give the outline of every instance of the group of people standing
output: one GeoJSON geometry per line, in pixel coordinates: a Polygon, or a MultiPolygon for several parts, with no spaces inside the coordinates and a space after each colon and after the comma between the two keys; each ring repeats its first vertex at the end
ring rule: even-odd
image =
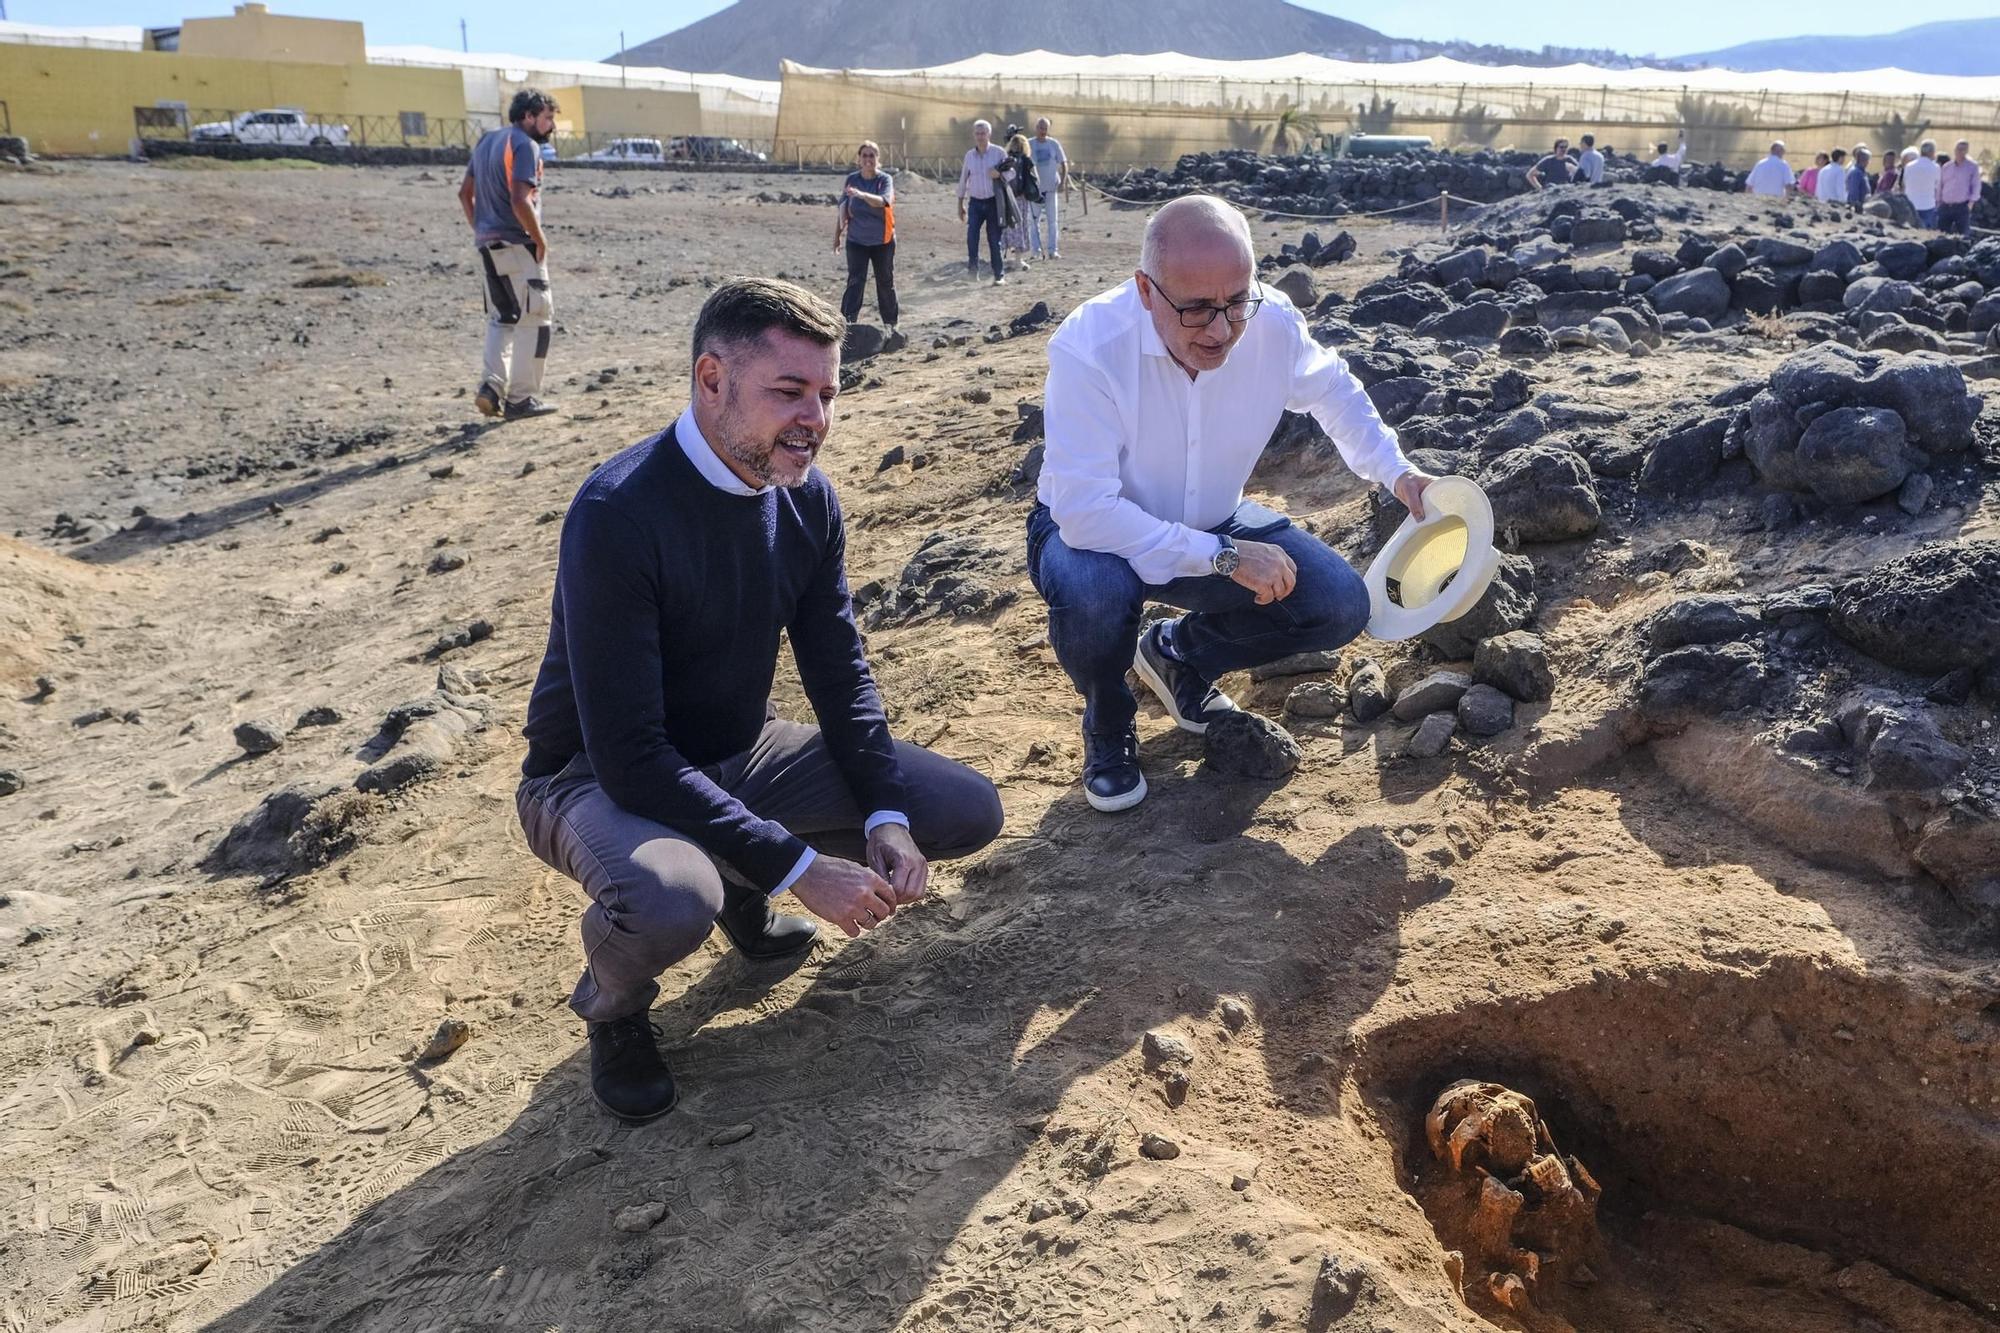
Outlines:
{"type": "MultiPolygon", "coordinates": [[[[1009,125],[1005,148],[993,142],[991,124],[983,119],[973,123],[973,146],[964,156],[958,186],[958,212],[967,229],[968,274],[977,277],[981,232],[987,237],[994,284],[1004,284],[1007,255],[1023,268],[1033,259],[1059,259],[1060,199],[1069,186],[1068,159],[1060,141],[1051,135],[1049,119],[1037,120],[1032,138],[1009,125]]],[[[874,274],[881,322],[894,334],[900,313],[894,282],[894,180],[881,166],[880,146],[872,140],[863,142],[857,152],[857,170],[848,176],[836,208],[834,248],[845,250],[848,272],[841,303],[842,316],[851,323],[860,316],[869,272],[874,274]]]]}
{"type": "Polygon", "coordinates": [[[964,156],[957,190],[960,220],[967,225],[967,275],[977,277],[981,232],[985,235],[994,285],[1005,283],[1005,254],[1014,255],[1017,267],[1026,267],[1032,258],[1060,259],[1059,240],[1060,197],[1069,187],[1068,161],[1060,141],[1051,136],[1048,118],[1036,121],[1033,138],[1008,125],[1004,148],[993,142],[991,122],[976,120],[972,126],[973,146],[964,156]]]}
{"type": "Polygon", "coordinates": [[[1971,158],[1969,140],[1957,140],[1949,159],[1940,159],[1936,142],[1928,139],[1886,162],[1878,175],[1871,172],[1872,152],[1866,144],[1857,144],[1851,153],[1838,147],[1816,153],[1814,165],[1795,175],[1786,158],[1786,145],[1774,140],[1766,157],[1746,176],[1745,191],[1773,198],[1796,194],[1859,209],[1873,199],[1905,199],[1919,226],[1970,236],[1972,210],[1983,186],[1979,164],[1971,158]]]}

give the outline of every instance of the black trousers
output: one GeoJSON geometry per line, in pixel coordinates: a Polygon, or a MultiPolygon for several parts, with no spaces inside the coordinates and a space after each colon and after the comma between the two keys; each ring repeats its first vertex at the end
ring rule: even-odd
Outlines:
{"type": "Polygon", "coordinates": [[[845,246],[848,269],[848,277],[841,303],[841,313],[850,322],[856,320],[862,308],[868,270],[872,264],[875,280],[878,310],[883,324],[893,326],[899,323],[899,304],[894,285],[894,258],[895,244],[894,240],[878,245],[860,244],[850,241],[845,246]]]}

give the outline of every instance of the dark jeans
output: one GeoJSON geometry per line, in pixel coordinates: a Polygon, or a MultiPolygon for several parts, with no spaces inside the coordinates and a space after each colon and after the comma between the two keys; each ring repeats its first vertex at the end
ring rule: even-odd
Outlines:
{"type": "Polygon", "coordinates": [[[1940,231],[1949,234],[1953,233],[1968,236],[1972,233],[1970,220],[1971,204],[1967,203],[1941,203],[1937,210],[1937,226],[1940,231]]]}
{"type": "Polygon", "coordinates": [[[1028,519],[1028,568],[1032,582],[1050,608],[1050,642],[1060,662],[1085,700],[1084,728],[1089,732],[1117,734],[1133,722],[1137,704],[1124,676],[1134,660],[1143,604],[1156,601],[1186,609],[1173,632],[1173,648],[1188,665],[1208,680],[1296,653],[1341,647],[1365,628],[1371,606],[1363,581],[1337,553],[1268,509],[1246,502],[1214,533],[1281,546],[1297,565],[1296,587],[1289,597],[1260,607],[1249,589],[1216,575],[1182,577],[1164,585],[1146,585],[1122,556],[1068,547],[1047,507],[1037,502],[1028,519]]]}
{"type": "Polygon", "coordinates": [[[1939,209],[1935,207],[1927,210],[1923,209],[1915,210],[1918,221],[1923,227],[1935,229],[1939,224],[1939,209]]]}
{"type": "MultiPolygon", "coordinates": [[[[684,833],[622,809],[603,792],[585,755],[580,754],[556,775],[524,779],[517,791],[517,812],[529,847],[545,864],[577,881],[591,901],[581,921],[586,966],[572,994],[571,1008],[588,1021],[603,1021],[646,1011],[660,992],[655,977],[701,947],[724,904],[724,876],[742,882],[684,833]]],[[[775,719],[767,722],[751,750],[702,770],[755,814],[782,824],[822,853],[861,861],[865,817],[816,727],[775,719]]],[[[896,756],[906,784],[910,833],[927,859],[950,859],[974,852],[998,836],[1003,816],[994,784],[973,770],[908,742],[895,742],[896,756]]]]}
{"type": "Polygon", "coordinates": [[[995,278],[1000,277],[1003,272],[1001,241],[1000,203],[996,198],[978,199],[968,199],[967,232],[968,269],[976,274],[978,263],[979,234],[983,225],[986,231],[990,260],[995,278]]]}
{"type": "Polygon", "coordinates": [[[898,324],[899,304],[894,285],[893,271],[895,243],[891,241],[877,245],[866,245],[848,241],[846,247],[848,277],[841,304],[842,315],[851,323],[858,318],[862,305],[868,271],[871,265],[874,273],[878,308],[883,324],[892,326],[898,324]]]}

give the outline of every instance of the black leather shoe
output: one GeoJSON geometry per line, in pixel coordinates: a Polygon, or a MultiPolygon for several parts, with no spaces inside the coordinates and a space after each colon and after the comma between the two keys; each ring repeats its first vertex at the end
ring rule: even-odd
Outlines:
{"type": "Polygon", "coordinates": [[[1102,812],[1117,812],[1136,806],[1147,796],[1147,785],[1139,765],[1136,729],[1129,727],[1119,733],[1085,733],[1084,793],[1091,806],[1102,812]]]}
{"type": "Polygon", "coordinates": [[[819,935],[819,926],[808,918],[778,913],[772,908],[770,895],[756,889],[725,882],[725,906],[715,919],[735,947],[747,957],[760,960],[789,956],[810,948],[819,935]]]}
{"type": "Polygon", "coordinates": [[[1195,734],[1205,734],[1209,713],[1236,710],[1237,706],[1229,696],[1186,664],[1167,655],[1162,642],[1163,622],[1156,622],[1141,633],[1133,665],[1137,674],[1159,698],[1180,728],[1195,734]]]}
{"type": "Polygon", "coordinates": [[[557,408],[536,397],[507,401],[504,410],[504,420],[513,421],[543,416],[555,413],[557,408]]]}
{"type": "Polygon", "coordinates": [[[646,1014],[640,1013],[609,1021],[588,1023],[592,1070],[591,1085],[594,1098],[607,1112],[627,1123],[644,1123],[668,1113],[677,1102],[678,1092],[672,1075],[657,1046],[656,1034],[646,1014]]]}
{"type": "Polygon", "coordinates": [[[490,383],[482,382],[474,396],[474,405],[481,414],[490,418],[497,418],[502,416],[504,408],[499,393],[490,383]]]}

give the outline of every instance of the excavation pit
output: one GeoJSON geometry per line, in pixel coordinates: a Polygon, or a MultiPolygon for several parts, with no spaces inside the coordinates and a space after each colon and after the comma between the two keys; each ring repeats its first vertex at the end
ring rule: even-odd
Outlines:
{"type": "Polygon", "coordinates": [[[1490,1081],[1531,1097],[1557,1140],[1600,1184],[1605,1253],[1580,1280],[1545,1284],[1527,1315],[1505,1309],[1463,1259],[1447,1263],[1474,1311],[1504,1327],[1642,1330],[2000,1329],[2000,1223],[1989,1196],[2000,1171],[2000,1011],[1994,997],[1860,972],[1817,959],[1789,958],[1749,971],[1716,968],[1621,976],[1533,1000],[1503,1001],[1392,1026],[1369,1036],[1361,1090],[1403,1149],[1399,1178],[1418,1201],[1436,1199],[1442,1163],[1427,1138],[1425,1121],[1440,1093],[1461,1078],[1490,1081]]]}

